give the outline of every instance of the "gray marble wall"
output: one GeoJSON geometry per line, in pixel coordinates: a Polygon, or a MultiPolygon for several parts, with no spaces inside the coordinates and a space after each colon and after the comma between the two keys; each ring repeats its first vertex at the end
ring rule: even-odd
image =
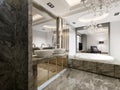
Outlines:
{"type": "MultiPolygon", "coordinates": [[[[0,0],[0,90],[28,90],[28,84],[29,80],[28,75],[28,58],[30,63],[31,60],[30,57],[28,54],[28,50],[30,49],[28,46],[28,45],[30,42],[28,39],[29,34],[28,21],[28,0],[0,0]]],[[[32,73],[31,76],[32,78],[32,73]]],[[[30,1],[29,2],[30,4],[30,1]]]]}

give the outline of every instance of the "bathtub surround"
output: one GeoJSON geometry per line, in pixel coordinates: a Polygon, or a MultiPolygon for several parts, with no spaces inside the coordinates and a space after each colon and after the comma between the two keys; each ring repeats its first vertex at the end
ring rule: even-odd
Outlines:
{"type": "Polygon", "coordinates": [[[119,78],[120,80],[120,64],[119,66],[120,63],[112,64],[114,63],[111,64],[107,62],[108,63],[105,63],[97,62],[97,59],[95,63],[95,61],[90,60],[92,61],[88,60],[90,61],[86,60],[84,60],[77,58],[78,59],[74,58],[69,60],[71,60],[71,63],[69,63],[70,67],[71,68],[85,71],[94,73],[107,76],[115,78],[119,78]]]}
{"type": "Polygon", "coordinates": [[[31,45],[31,25],[32,21],[30,17],[31,17],[31,11],[27,11],[31,9],[31,0],[0,0],[0,90],[35,90],[34,87],[33,83],[28,83],[31,81],[33,82],[33,77],[31,65],[31,56],[32,51],[31,50],[31,46],[27,46],[30,45],[31,45]],[[29,67],[29,71],[28,69],[28,65],[30,65],[29,67]],[[28,75],[28,71],[29,73],[29,78],[28,75]],[[29,24],[28,23],[29,20],[29,24]],[[28,52],[29,50],[29,54],[28,52]],[[31,78],[32,80],[30,80],[31,78]],[[28,27],[29,26],[29,29],[28,27]]]}

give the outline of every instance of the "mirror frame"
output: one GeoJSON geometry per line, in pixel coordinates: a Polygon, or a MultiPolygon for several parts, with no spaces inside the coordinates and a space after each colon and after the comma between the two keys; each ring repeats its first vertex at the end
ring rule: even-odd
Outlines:
{"type": "MultiPolygon", "coordinates": [[[[108,49],[108,55],[110,55],[110,22],[105,22],[107,23],[98,23],[103,25],[101,26],[104,27],[108,27],[108,47],[109,51],[108,49]]],[[[75,28],[75,37],[76,41],[75,39],[76,49],[76,53],[78,53],[77,48],[77,31],[80,30],[84,30],[84,27],[86,26],[83,26],[75,28]]],[[[97,23],[97,25],[98,25],[98,24],[97,23]]]]}

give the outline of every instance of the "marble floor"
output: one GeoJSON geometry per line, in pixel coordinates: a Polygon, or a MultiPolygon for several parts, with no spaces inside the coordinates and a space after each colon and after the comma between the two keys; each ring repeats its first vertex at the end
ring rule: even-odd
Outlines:
{"type": "Polygon", "coordinates": [[[71,69],[67,69],[67,71],[57,79],[50,84],[45,88],[43,89],[46,90],[120,90],[120,79],[116,79],[100,75],[95,74],[82,71],[71,69]]]}

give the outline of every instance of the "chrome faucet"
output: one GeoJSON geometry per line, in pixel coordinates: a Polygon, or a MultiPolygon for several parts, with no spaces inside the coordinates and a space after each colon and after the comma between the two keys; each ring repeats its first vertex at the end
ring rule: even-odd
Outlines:
{"type": "Polygon", "coordinates": [[[33,43],[32,46],[34,48],[37,46],[33,43]]]}
{"type": "Polygon", "coordinates": [[[45,44],[43,43],[42,43],[41,46],[42,49],[45,44]]]}

